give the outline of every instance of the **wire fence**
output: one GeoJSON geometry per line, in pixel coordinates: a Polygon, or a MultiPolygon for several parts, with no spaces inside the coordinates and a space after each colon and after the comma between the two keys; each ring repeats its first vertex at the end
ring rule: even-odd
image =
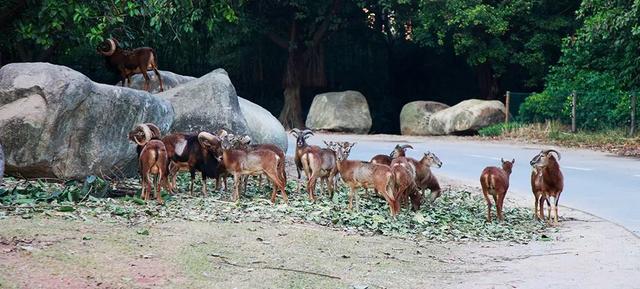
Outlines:
{"type": "Polygon", "coordinates": [[[571,125],[571,131],[575,133],[578,129],[593,130],[604,128],[614,128],[628,130],[629,136],[635,136],[637,132],[637,115],[639,103],[637,99],[640,92],[616,93],[596,91],[547,92],[543,95],[535,92],[517,92],[507,91],[504,96],[506,123],[515,120],[521,121],[527,119],[523,112],[522,106],[529,96],[536,95],[539,99],[530,102],[524,111],[530,114],[532,110],[545,120],[562,120],[571,125]],[[538,107],[531,106],[546,106],[546,110],[538,107]]]}

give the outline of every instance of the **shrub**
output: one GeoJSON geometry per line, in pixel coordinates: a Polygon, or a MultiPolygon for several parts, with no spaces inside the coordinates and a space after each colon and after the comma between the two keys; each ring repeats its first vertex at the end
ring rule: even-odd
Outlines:
{"type": "Polygon", "coordinates": [[[509,132],[513,131],[522,127],[522,124],[518,122],[512,122],[508,123],[500,123],[496,124],[486,127],[483,128],[478,131],[479,135],[484,137],[499,136],[509,132]]]}

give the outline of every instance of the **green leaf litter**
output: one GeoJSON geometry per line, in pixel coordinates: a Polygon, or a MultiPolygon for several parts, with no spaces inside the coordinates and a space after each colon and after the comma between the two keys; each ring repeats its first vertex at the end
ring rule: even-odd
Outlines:
{"type": "Polygon", "coordinates": [[[195,186],[193,197],[188,194],[188,177],[180,176],[178,184],[181,192],[172,196],[164,195],[165,205],[159,205],[154,201],[145,202],[139,198],[139,186],[136,179],[126,181],[133,195],[116,198],[102,198],[111,190],[118,190],[117,185],[96,177],[90,177],[82,182],[70,181],[59,183],[19,180],[8,178],[0,189],[0,217],[8,215],[19,215],[26,219],[35,214],[42,214],[47,217],[60,217],[76,220],[96,219],[100,221],[122,223],[127,225],[150,224],[177,220],[215,222],[251,222],[310,223],[358,234],[369,235],[379,234],[397,237],[437,241],[507,241],[523,243],[544,238],[545,226],[542,222],[534,221],[530,208],[505,206],[505,222],[485,222],[486,205],[481,195],[460,189],[445,190],[442,195],[434,204],[424,205],[417,213],[405,208],[394,219],[390,216],[388,206],[382,198],[360,192],[354,210],[348,210],[348,188],[340,184],[333,200],[329,200],[327,194],[321,193],[315,203],[309,201],[306,193],[296,194],[294,181],[288,182],[289,205],[284,205],[279,194],[276,205],[272,205],[269,200],[271,188],[267,186],[260,188],[254,186],[256,182],[252,182],[237,204],[230,202],[230,192],[214,192],[213,185],[209,184],[209,196],[201,197],[199,182],[195,186]]]}

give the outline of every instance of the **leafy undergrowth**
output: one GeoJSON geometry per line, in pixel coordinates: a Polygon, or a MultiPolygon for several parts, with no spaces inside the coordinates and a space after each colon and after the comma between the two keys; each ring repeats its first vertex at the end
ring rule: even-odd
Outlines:
{"type": "Polygon", "coordinates": [[[510,123],[506,125],[501,123],[481,129],[479,132],[480,137],[495,139],[511,139],[529,142],[550,144],[570,147],[574,147],[594,149],[613,153],[624,156],[640,157],[640,137],[629,137],[627,131],[622,129],[592,132],[584,131],[579,131],[575,133],[571,133],[569,127],[556,122],[551,121],[543,124],[532,124],[510,123]]]}
{"type": "MultiPolygon", "coordinates": [[[[0,215],[18,215],[28,219],[39,213],[47,217],[59,217],[77,220],[94,220],[121,223],[128,226],[177,220],[223,222],[263,222],[312,223],[360,234],[380,234],[406,238],[413,238],[440,241],[508,241],[523,243],[541,238],[545,225],[532,219],[530,209],[519,207],[505,207],[505,223],[485,223],[486,206],[481,195],[462,190],[444,191],[442,196],[431,206],[423,206],[417,213],[405,208],[395,219],[390,217],[388,207],[383,199],[371,196],[366,198],[362,191],[355,209],[347,210],[348,199],[347,188],[341,185],[333,200],[329,200],[326,194],[321,195],[315,203],[310,202],[306,194],[295,194],[295,182],[288,183],[289,205],[283,205],[279,194],[275,207],[269,202],[270,187],[257,188],[251,185],[238,203],[229,202],[230,194],[216,192],[207,197],[192,197],[185,193],[165,197],[165,205],[159,205],[154,201],[145,202],[136,197],[127,196],[118,198],[98,198],[89,193],[92,187],[85,183],[64,183],[60,184],[9,179],[0,191],[0,215]],[[80,203],[71,201],[71,197],[62,198],[63,192],[79,190],[80,203]]],[[[185,192],[188,187],[187,177],[180,176],[179,187],[185,192]]],[[[197,184],[194,191],[200,192],[197,184]]],[[[109,185],[113,190],[116,185],[109,185]]]]}

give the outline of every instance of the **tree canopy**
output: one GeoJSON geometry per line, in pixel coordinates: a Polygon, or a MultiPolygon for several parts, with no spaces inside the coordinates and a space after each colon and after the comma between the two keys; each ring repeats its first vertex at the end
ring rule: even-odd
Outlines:
{"type": "Polygon", "coordinates": [[[313,96],[320,92],[352,89],[361,91],[367,98],[374,118],[373,132],[394,132],[398,130],[398,115],[402,105],[415,99],[432,100],[453,104],[468,98],[498,98],[507,90],[526,91],[612,88],[607,91],[636,91],[638,84],[638,1],[572,0],[461,0],[441,1],[419,0],[268,0],[262,1],[228,0],[183,1],[171,0],[115,0],[99,1],[9,0],[0,3],[0,33],[7,37],[0,38],[0,64],[21,61],[46,61],[69,66],[100,82],[115,83],[118,79],[108,71],[96,50],[97,43],[108,37],[116,37],[124,47],[151,46],[158,52],[160,69],[197,77],[220,67],[227,70],[239,94],[267,108],[288,127],[301,126],[313,96]]]}

